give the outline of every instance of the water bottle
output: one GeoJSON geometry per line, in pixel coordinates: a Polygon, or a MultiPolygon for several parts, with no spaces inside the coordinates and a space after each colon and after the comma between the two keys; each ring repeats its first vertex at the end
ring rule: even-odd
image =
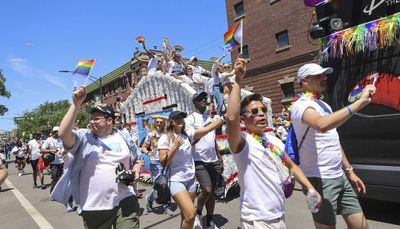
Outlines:
{"type": "Polygon", "coordinates": [[[308,191],[307,194],[306,198],[308,207],[311,211],[312,213],[316,213],[320,210],[316,207],[318,200],[318,193],[314,190],[312,189],[308,191]]]}

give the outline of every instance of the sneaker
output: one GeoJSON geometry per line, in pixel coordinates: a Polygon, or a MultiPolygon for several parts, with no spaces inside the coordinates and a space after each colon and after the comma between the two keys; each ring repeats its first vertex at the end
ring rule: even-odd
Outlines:
{"type": "Polygon", "coordinates": [[[152,202],[147,200],[146,203],[147,201],[146,206],[146,208],[148,212],[152,212],[153,211],[152,202]]]}
{"type": "Polygon", "coordinates": [[[23,173],[19,172],[18,176],[22,176],[22,174],[23,173]]]}
{"type": "Polygon", "coordinates": [[[164,214],[166,214],[170,216],[174,216],[174,212],[170,207],[166,207],[164,210],[164,214]]]}
{"type": "Polygon", "coordinates": [[[40,187],[35,184],[33,184],[33,189],[39,188],[40,187]]]}
{"type": "Polygon", "coordinates": [[[43,190],[47,188],[47,186],[45,185],[41,185],[41,189],[43,189],[43,190]]]}
{"type": "Polygon", "coordinates": [[[213,221],[211,221],[210,226],[207,226],[207,229],[219,229],[219,227],[215,225],[213,221]]]}
{"type": "Polygon", "coordinates": [[[202,215],[200,215],[196,214],[194,225],[194,227],[192,228],[197,229],[203,229],[202,224],[202,215]]]}
{"type": "Polygon", "coordinates": [[[74,210],[72,204],[73,203],[67,203],[67,212],[73,212],[74,210]]]}

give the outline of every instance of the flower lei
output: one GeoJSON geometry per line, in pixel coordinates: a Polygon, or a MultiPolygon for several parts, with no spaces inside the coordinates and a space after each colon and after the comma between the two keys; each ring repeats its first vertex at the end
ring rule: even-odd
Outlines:
{"type": "Polygon", "coordinates": [[[273,152],[275,156],[281,160],[283,162],[284,155],[283,151],[282,151],[275,146],[266,138],[253,133],[250,133],[251,136],[264,147],[267,148],[268,148],[273,152]]]}
{"type": "Polygon", "coordinates": [[[308,98],[312,100],[320,100],[324,99],[324,96],[321,94],[317,92],[311,92],[307,91],[295,95],[292,99],[292,101],[290,105],[287,110],[290,112],[292,108],[294,103],[301,98],[308,98]]]}

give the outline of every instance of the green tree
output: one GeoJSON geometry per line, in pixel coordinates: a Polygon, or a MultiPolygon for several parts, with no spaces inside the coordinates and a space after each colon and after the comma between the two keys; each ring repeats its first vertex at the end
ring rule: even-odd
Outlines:
{"type": "MultiPolygon", "coordinates": [[[[10,92],[6,89],[5,84],[6,80],[3,74],[2,75],[2,71],[0,68],[0,96],[8,98],[11,96],[10,92]]],[[[4,105],[0,104],[0,116],[2,116],[9,110],[4,105]]]]}
{"type": "MultiPolygon", "coordinates": [[[[36,108],[31,111],[25,111],[22,117],[16,124],[18,125],[18,131],[17,129],[18,136],[25,139],[30,138],[32,134],[36,132],[40,132],[43,134],[48,135],[51,131],[54,126],[59,126],[60,122],[67,111],[70,105],[67,100],[62,100],[55,102],[46,102],[40,105],[36,108]]],[[[81,128],[86,127],[88,123],[89,115],[85,112],[78,112],[76,127],[81,128]]]]}

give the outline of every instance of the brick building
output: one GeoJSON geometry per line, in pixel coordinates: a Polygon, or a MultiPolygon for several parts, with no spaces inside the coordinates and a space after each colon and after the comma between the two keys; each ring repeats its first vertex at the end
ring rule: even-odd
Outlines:
{"type": "MultiPolygon", "coordinates": [[[[249,60],[248,69],[244,81],[244,86],[251,87],[253,92],[259,93],[271,99],[272,101],[272,108],[274,113],[280,112],[282,108],[282,104],[288,104],[294,92],[292,83],[299,67],[303,64],[314,60],[318,52],[319,42],[308,38],[308,30],[312,15],[312,9],[304,6],[303,0],[266,0],[262,1],[246,0],[226,0],[226,9],[229,28],[235,23],[243,19],[243,53],[249,60]],[[287,88],[289,92],[283,93],[281,87],[287,88]]],[[[232,52],[232,60],[235,60],[239,53],[239,49],[235,48],[232,52]]],[[[294,84],[296,90],[300,89],[296,82],[294,84]]]]}

